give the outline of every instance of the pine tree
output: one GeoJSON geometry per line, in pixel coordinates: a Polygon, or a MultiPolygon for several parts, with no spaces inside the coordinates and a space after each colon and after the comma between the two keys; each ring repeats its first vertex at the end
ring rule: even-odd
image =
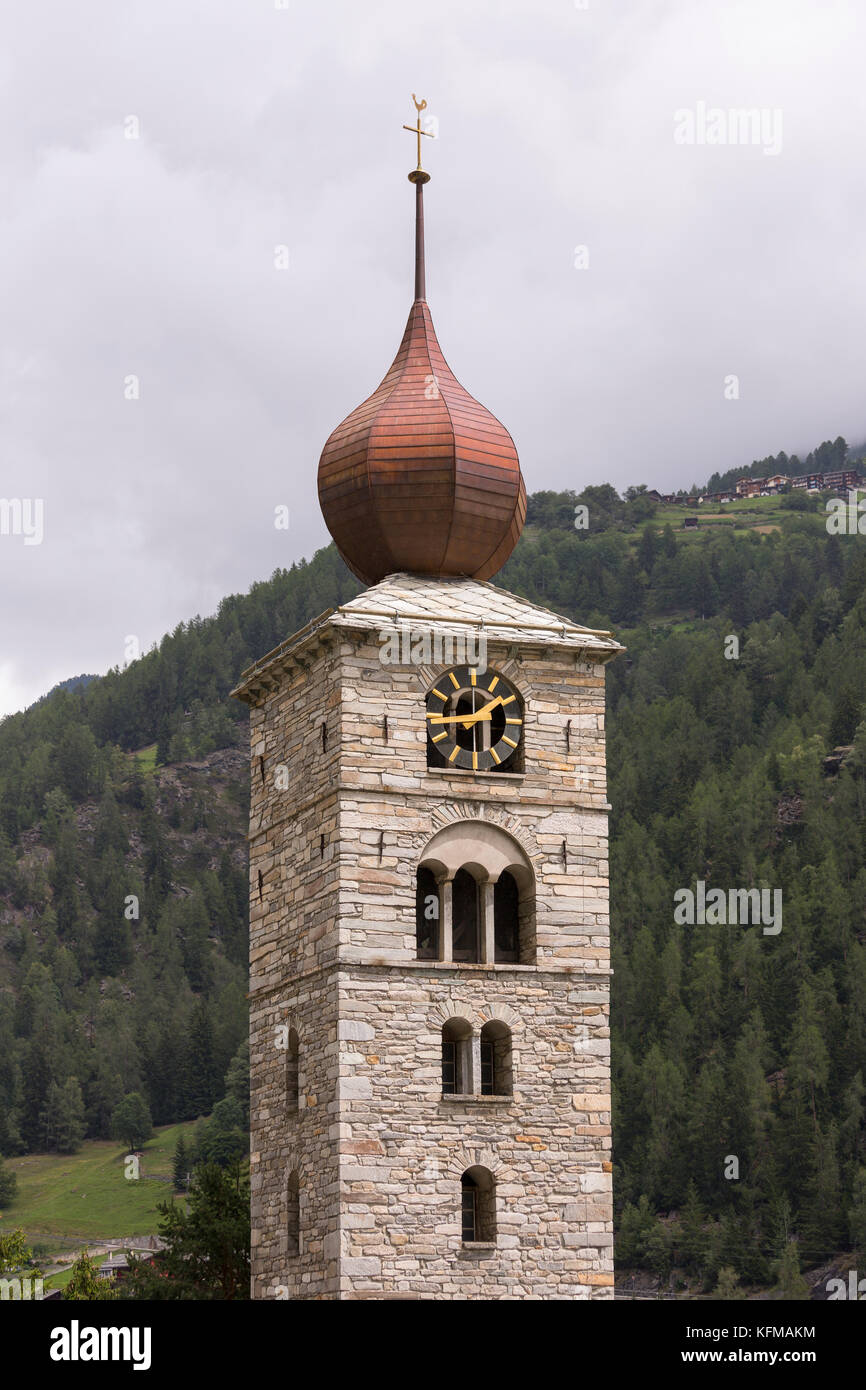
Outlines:
{"type": "Polygon", "coordinates": [[[866,1259],[866,1168],[860,1168],[855,1173],[852,1185],[851,1201],[848,1212],[849,1236],[853,1247],[859,1259],[866,1259]]]}
{"type": "Polygon", "coordinates": [[[680,1216],[678,1244],[678,1258],[686,1268],[695,1273],[701,1273],[705,1266],[709,1240],[708,1234],[705,1228],[705,1217],[703,1207],[694,1180],[689,1181],[686,1202],[680,1216]]]}
{"type": "Polygon", "coordinates": [[[152,1121],[149,1109],[143,1096],[136,1091],[125,1097],[113,1112],[111,1124],[113,1137],[123,1141],[130,1151],[140,1149],[152,1134],[152,1121]]]}
{"type": "Polygon", "coordinates": [[[47,1050],[41,1040],[34,1040],[26,1052],[22,1069],[23,1077],[23,1099],[20,1126],[22,1139],[28,1151],[37,1151],[41,1148],[43,1139],[43,1109],[52,1079],[52,1074],[47,1050]]]}
{"type": "Polygon", "coordinates": [[[121,855],[125,855],[129,848],[129,843],[113,790],[109,783],[104,790],[94,831],[93,849],[97,855],[102,855],[109,851],[116,851],[121,855]]]}
{"type": "Polygon", "coordinates": [[[196,1116],[208,1115],[212,1109],[217,1092],[218,1080],[214,1057],[213,1035],[208,1007],[203,1000],[197,1000],[192,1013],[188,1041],[186,1074],[190,1112],[196,1116]]]}
{"type": "Polygon", "coordinates": [[[189,1173],[188,1159],[183,1131],[181,1131],[178,1136],[173,1159],[173,1178],[175,1191],[185,1190],[189,1173]]]}
{"type": "Polygon", "coordinates": [[[5,1166],[2,1157],[0,1157],[0,1209],[4,1209],[14,1203],[17,1192],[17,1174],[5,1166]]]}
{"type": "Polygon", "coordinates": [[[155,1257],[153,1269],[137,1263],[123,1286],[123,1297],[135,1299],[191,1299],[247,1300],[250,1296],[250,1241],[249,1180],[246,1168],[238,1165],[229,1170],[206,1165],[196,1170],[187,1201],[181,1204],[163,1202],[157,1205],[161,1215],[160,1232],[167,1246],[155,1257]]]}
{"type": "Polygon", "coordinates": [[[655,561],[658,545],[655,527],[651,523],[644,526],[638,546],[637,554],[638,564],[642,570],[651,575],[655,561]]]}
{"type": "Polygon", "coordinates": [[[245,1128],[249,1126],[250,1104],[250,1079],[249,1046],[248,1038],[244,1038],[230,1063],[225,1079],[226,1095],[234,1098],[240,1104],[242,1116],[241,1125],[245,1128]]]}
{"type": "Polygon", "coordinates": [[[61,1085],[53,1081],[49,1085],[44,1104],[40,1113],[41,1147],[50,1152],[73,1153],[80,1147],[86,1129],[84,1104],[81,1088],[76,1078],[70,1077],[61,1085]]]}
{"type": "Polygon", "coordinates": [[[810,1156],[811,1172],[802,1224],[802,1241],[805,1259],[819,1261],[828,1251],[836,1250],[843,1237],[845,1223],[842,1215],[840,1174],[837,1156],[837,1129],[832,1121],[824,1130],[820,1130],[813,1143],[810,1156]]]}
{"type": "Polygon", "coordinates": [[[809,1298],[809,1289],[800,1271],[800,1260],[796,1241],[790,1240],[786,1246],[781,1257],[776,1266],[776,1286],[773,1296],[778,1299],[793,1301],[801,1301],[809,1298]]]}
{"type": "Polygon", "coordinates": [[[169,760],[169,750],[171,738],[171,731],[169,723],[167,719],[163,719],[160,724],[157,736],[155,756],[156,764],[161,766],[166,764],[169,760]]]}

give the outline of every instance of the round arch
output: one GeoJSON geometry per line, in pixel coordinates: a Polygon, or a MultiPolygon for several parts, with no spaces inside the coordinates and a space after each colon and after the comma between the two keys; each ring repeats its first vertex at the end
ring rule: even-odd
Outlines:
{"type": "Polygon", "coordinates": [[[522,893],[534,890],[535,876],[531,862],[526,852],[514,836],[499,826],[487,821],[466,819],[452,822],[435,833],[423,849],[418,862],[420,867],[430,867],[438,877],[452,877],[461,868],[465,868],[479,881],[496,882],[504,871],[508,871],[516,881],[522,893]]]}
{"type": "MultiPolygon", "coordinates": [[[[438,958],[470,963],[505,964],[534,964],[536,956],[535,901],[535,873],[528,853],[512,833],[489,820],[468,818],[451,821],[431,837],[421,851],[417,865],[418,879],[432,875],[439,895],[437,949],[438,958]]],[[[425,923],[417,914],[416,894],[416,933],[418,955],[427,954],[425,923]]]]}

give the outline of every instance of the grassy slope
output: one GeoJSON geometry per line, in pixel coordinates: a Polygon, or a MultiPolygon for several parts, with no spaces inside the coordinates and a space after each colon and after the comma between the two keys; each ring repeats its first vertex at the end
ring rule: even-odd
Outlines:
{"type": "Polygon", "coordinates": [[[0,1232],[23,1226],[29,1243],[50,1244],[50,1238],[95,1240],[154,1234],[158,1228],[157,1203],[170,1198],[173,1183],[154,1179],[171,1178],[174,1149],[181,1130],[191,1133],[195,1122],[161,1127],[144,1147],[140,1179],[131,1181],[124,1176],[125,1150],[113,1141],[86,1141],[75,1155],[37,1154],[7,1160],[7,1166],[18,1174],[18,1190],[15,1202],[0,1215],[0,1232]]]}
{"type": "Polygon", "coordinates": [[[156,755],[157,745],[155,742],[138,750],[130,756],[136,757],[140,765],[141,770],[144,775],[148,775],[154,773],[156,768],[156,755]]]}
{"type": "Polygon", "coordinates": [[[659,505],[651,524],[658,530],[669,522],[675,531],[682,529],[685,516],[698,517],[700,529],[716,525],[732,526],[740,532],[772,525],[779,525],[784,517],[799,514],[781,507],[781,497],[777,495],[764,498],[758,497],[740,499],[724,505],[705,503],[701,506],[689,507],[682,505],[659,505]]]}

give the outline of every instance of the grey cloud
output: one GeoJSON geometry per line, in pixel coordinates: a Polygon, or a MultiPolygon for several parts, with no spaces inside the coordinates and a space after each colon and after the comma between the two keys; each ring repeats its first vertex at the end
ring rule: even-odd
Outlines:
{"type": "Polygon", "coordinates": [[[145,648],[178,622],[326,542],[315,494],[317,456],[328,433],[381,379],[398,344],[410,305],[412,248],[410,90],[426,95],[441,136],[427,145],[428,294],[443,349],[461,381],[512,430],[530,489],[641,481],[673,488],[779,448],[807,449],[828,435],[864,436],[858,333],[865,296],[859,144],[865,103],[860,68],[866,19],[857,5],[775,0],[755,5],[560,3],[321,4],[153,3],[19,6],[8,20],[0,140],[3,153],[0,267],[6,311],[1,352],[3,457],[0,496],[45,498],[45,541],[37,548],[0,535],[0,712],[21,707],[62,677],[122,662],[125,636],[136,633],[145,648]],[[775,159],[756,148],[677,147],[673,112],[697,103],[782,109],[784,146],[775,159]],[[721,382],[732,371],[741,378],[741,400],[725,402],[721,382]],[[272,526],[277,504],[291,507],[290,532],[272,526]],[[589,246],[589,269],[573,268],[575,245],[589,246]],[[274,268],[274,247],[288,245],[290,269],[274,268]],[[139,377],[140,400],[124,400],[124,380],[139,377]],[[140,120],[140,139],[125,139],[126,117],[140,120]]]}

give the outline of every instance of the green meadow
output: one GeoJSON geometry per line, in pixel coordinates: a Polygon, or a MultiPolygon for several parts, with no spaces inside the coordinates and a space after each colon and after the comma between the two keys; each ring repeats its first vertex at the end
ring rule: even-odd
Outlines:
{"type": "Polygon", "coordinates": [[[18,1175],[18,1189],[15,1201],[0,1213],[0,1233],[22,1226],[30,1244],[51,1245],[56,1237],[58,1248],[68,1241],[77,1244],[89,1239],[94,1241],[157,1234],[159,1218],[157,1204],[170,1198],[174,1189],[171,1180],[174,1150],[180,1131],[187,1131],[191,1141],[194,1122],[158,1128],[143,1149],[139,1178],[134,1180],[125,1176],[126,1151],[114,1141],[86,1141],[73,1155],[37,1154],[8,1159],[6,1164],[18,1175]]]}

